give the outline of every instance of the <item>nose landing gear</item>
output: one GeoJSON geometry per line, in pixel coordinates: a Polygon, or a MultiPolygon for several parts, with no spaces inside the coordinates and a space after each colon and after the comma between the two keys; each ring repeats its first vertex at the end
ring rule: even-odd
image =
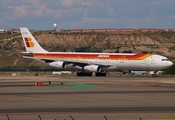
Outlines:
{"type": "Polygon", "coordinates": [[[151,76],[156,77],[157,77],[157,71],[154,71],[154,74],[151,76]]]}

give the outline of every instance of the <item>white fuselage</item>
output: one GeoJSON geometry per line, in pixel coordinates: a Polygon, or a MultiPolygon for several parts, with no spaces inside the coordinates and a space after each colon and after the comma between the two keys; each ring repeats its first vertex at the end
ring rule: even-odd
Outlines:
{"type": "MultiPolygon", "coordinates": [[[[108,60],[107,58],[105,59],[100,59],[98,60],[94,59],[90,59],[72,58],[64,58],[64,60],[61,58],[51,58],[49,59],[54,59],[54,61],[82,61],[84,63],[99,65],[102,70],[107,72],[108,71],[129,71],[133,70],[140,71],[154,71],[163,70],[169,68],[173,63],[165,57],[160,55],[153,55],[151,56],[146,58],[142,60],[127,60],[123,59],[117,60],[111,60],[113,59],[108,60]],[[102,66],[104,65],[110,65],[108,66],[102,66]]],[[[72,63],[67,63],[65,67],[64,66],[64,70],[82,70],[82,67],[78,65],[76,65],[72,63]]],[[[47,55],[52,54],[52,51],[51,53],[47,53],[47,55]]],[[[87,53],[83,53],[81,54],[85,54],[87,53]]],[[[57,53],[60,54],[60,53],[61,52],[57,53]]],[[[102,54],[104,53],[99,53],[102,54]]],[[[33,58],[36,59],[38,58],[33,58]]],[[[56,54],[55,52],[54,54],[56,54]]],[[[72,54],[74,54],[73,52],[72,54]]],[[[94,52],[93,54],[95,54],[94,52]]],[[[38,60],[40,60],[39,58],[38,60]]]]}

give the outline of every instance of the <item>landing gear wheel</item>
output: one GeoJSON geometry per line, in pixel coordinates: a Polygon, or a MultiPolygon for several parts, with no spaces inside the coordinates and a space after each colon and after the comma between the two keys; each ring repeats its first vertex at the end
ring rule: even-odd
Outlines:
{"type": "Polygon", "coordinates": [[[79,72],[78,71],[77,76],[92,76],[92,72],[79,72]]]}
{"type": "Polygon", "coordinates": [[[106,76],[106,73],[96,73],[96,76],[106,76]]]}
{"type": "Polygon", "coordinates": [[[154,77],[157,77],[157,75],[155,74],[151,75],[154,77]]]}
{"type": "Polygon", "coordinates": [[[157,77],[157,73],[156,75],[157,71],[154,71],[154,74],[151,76],[156,77],[157,77]]]}

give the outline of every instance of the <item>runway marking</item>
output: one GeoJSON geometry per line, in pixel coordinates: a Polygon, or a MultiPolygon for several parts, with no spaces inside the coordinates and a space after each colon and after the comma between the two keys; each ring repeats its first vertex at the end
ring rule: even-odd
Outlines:
{"type": "Polygon", "coordinates": [[[158,118],[163,119],[170,120],[174,120],[174,119],[168,116],[164,115],[156,115],[158,118]]]}
{"type": "Polygon", "coordinates": [[[1,91],[4,93],[22,93],[37,92],[57,92],[63,90],[71,90],[71,91],[75,90],[90,89],[94,89],[99,88],[99,86],[91,84],[82,84],[78,83],[66,82],[51,82],[51,85],[37,86],[33,86],[35,85],[31,86],[27,87],[27,86],[21,90],[21,88],[14,88],[13,90],[13,87],[9,89],[3,88],[4,90],[1,91]],[[58,87],[52,86],[54,85],[59,85],[58,87]]]}

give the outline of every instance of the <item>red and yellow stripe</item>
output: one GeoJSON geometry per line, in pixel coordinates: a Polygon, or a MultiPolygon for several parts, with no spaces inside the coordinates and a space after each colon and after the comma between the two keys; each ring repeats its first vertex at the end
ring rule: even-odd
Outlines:
{"type": "Polygon", "coordinates": [[[151,54],[130,54],[132,55],[126,54],[104,54],[106,53],[102,54],[90,54],[86,53],[86,54],[81,53],[83,54],[75,53],[43,53],[45,54],[41,53],[34,53],[34,55],[33,53],[34,57],[39,58],[45,58],[52,59],[50,58],[65,59],[90,59],[105,60],[103,59],[110,60],[142,60],[147,58],[151,56],[153,55],[151,54]]]}

